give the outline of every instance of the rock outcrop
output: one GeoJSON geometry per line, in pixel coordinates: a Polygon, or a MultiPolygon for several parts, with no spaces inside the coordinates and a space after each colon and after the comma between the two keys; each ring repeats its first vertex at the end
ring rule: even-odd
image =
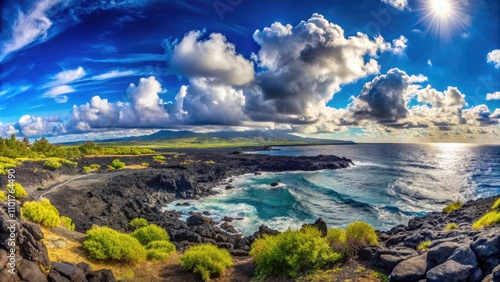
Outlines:
{"type": "Polygon", "coordinates": [[[49,258],[46,246],[42,241],[44,235],[39,226],[35,224],[23,221],[19,216],[19,211],[18,204],[15,205],[16,216],[12,218],[6,213],[8,210],[7,203],[3,202],[0,205],[0,281],[5,282],[15,282],[19,281],[38,282],[102,282],[107,281],[111,282],[116,281],[111,270],[106,270],[92,271],[89,265],[85,263],[74,264],[66,262],[52,262],[49,258]]]}
{"type": "Polygon", "coordinates": [[[410,220],[407,226],[398,226],[386,232],[379,232],[380,241],[379,245],[365,248],[361,253],[362,257],[370,261],[374,266],[385,269],[390,274],[390,281],[423,281],[442,282],[446,281],[491,282],[500,282],[500,224],[494,225],[478,230],[472,229],[472,223],[490,210],[493,203],[498,197],[473,201],[468,203],[461,208],[449,214],[435,212],[423,217],[410,220]],[[418,245],[427,240],[431,242],[428,250],[417,250],[418,245]],[[455,223],[458,228],[451,230],[444,230],[449,223],[455,223]]]}

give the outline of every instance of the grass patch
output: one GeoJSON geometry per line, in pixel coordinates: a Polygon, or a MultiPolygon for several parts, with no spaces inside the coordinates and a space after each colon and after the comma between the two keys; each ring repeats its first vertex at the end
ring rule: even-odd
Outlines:
{"type": "Polygon", "coordinates": [[[484,228],[491,225],[498,223],[500,223],[500,212],[494,211],[492,211],[485,214],[485,215],[475,222],[473,223],[472,227],[477,230],[480,229],[484,228]]]}
{"type": "Polygon", "coordinates": [[[162,261],[166,259],[173,253],[176,251],[176,247],[171,242],[167,241],[152,241],[146,245],[147,257],[149,259],[155,261],[162,261]]]}
{"type": "Polygon", "coordinates": [[[424,241],[418,245],[417,250],[422,251],[427,251],[429,249],[432,242],[429,240],[425,240],[427,241],[424,241]]]}
{"type": "Polygon", "coordinates": [[[52,160],[49,160],[44,163],[44,168],[47,169],[51,170],[55,170],[59,169],[62,165],[60,162],[52,160]]]}
{"type": "Polygon", "coordinates": [[[450,204],[446,206],[443,210],[443,212],[448,213],[448,214],[451,213],[456,210],[461,208],[463,204],[462,203],[457,201],[457,202],[450,203],[450,204]]]}
{"type": "Polygon", "coordinates": [[[499,209],[500,207],[500,198],[498,198],[494,203],[492,207],[493,210],[499,209]]]}
{"type": "Polygon", "coordinates": [[[157,162],[162,162],[166,160],[166,157],[162,155],[155,155],[157,156],[153,156],[153,160],[157,162]]]}
{"type": "Polygon", "coordinates": [[[458,225],[455,223],[450,223],[446,225],[444,229],[444,231],[450,231],[454,230],[458,228],[458,225]]]}
{"type": "Polygon", "coordinates": [[[314,272],[304,277],[299,278],[297,281],[300,282],[334,282],[337,274],[343,270],[340,268],[332,268],[334,269],[322,270],[317,270],[314,272]]]}
{"type": "Polygon", "coordinates": [[[141,166],[146,167],[146,168],[150,166],[150,164],[146,162],[143,162],[141,165],[141,166]]]}
{"type": "Polygon", "coordinates": [[[201,275],[202,279],[205,281],[209,281],[211,277],[223,274],[227,268],[233,265],[231,257],[228,251],[224,249],[220,249],[213,245],[209,244],[203,244],[189,248],[181,257],[181,266],[188,270],[201,275]]]}
{"type": "Polygon", "coordinates": [[[5,192],[1,191],[0,192],[0,201],[7,201],[8,198],[5,192]]]}

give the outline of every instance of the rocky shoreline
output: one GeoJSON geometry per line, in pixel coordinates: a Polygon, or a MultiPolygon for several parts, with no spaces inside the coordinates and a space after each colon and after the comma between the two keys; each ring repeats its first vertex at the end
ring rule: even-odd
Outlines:
{"type": "MultiPolygon", "coordinates": [[[[33,193],[36,195],[45,195],[58,209],[62,215],[71,217],[76,225],[76,231],[84,232],[94,225],[107,226],[120,231],[131,231],[128,223],[132,218],[141,217],[164,228],[168,231],[171,240],[179,250],[183,250],[193,243],[211,243],[229,250],[233,256],[247,256],[254,237],[228,232],[233,230],[228,218],[222,226],[224,230],[216,226],[213,220],[201,214],[193,214],[186,222],[179,220],[180,213],[161,210],[165,205],[179,199],[198,199],[215,194],[213,188],[220,184],[231,186],[223,181],[231,177],[251,173],[291,171],[308,171],[346,168],[353,164],[351,160],[334,156],[296,157],[243,154],[230,150],[203,151],[188,151],[166,160],[166,164],[154,163],[151,168],[136,170],[127,170],[104,173],[99,173],[78,179],[54,191],[33,193]]],[[[110,162],[112,158],[97,158],[89,160],[79,160],[88,163],[97,161],[110,162]]],[[[263,227],[258,232],[274,232],[263,227]]]]}
{"type": "Polygon", "coordinates": [[[494,225],[478,230],[472,228],[473,223],[490,210],[498,196],[468,202],[459,209],[449,214],[442,212],[431,213],[421,218],[415,218],[409,221],[408,225],[397,226],[386,232],[379,232],[379,245],[363,249],[360,254],[360,258],[369,261],[373,266],[383,269],[390,274],[390,280],[395,282],[414,281],[444,282],[442,281],[495,282],[500,281],[500,225],[494,225]],[[425,241],[430,241],[428,249],[418,250],[418,245],[425,241]],[[445,231],[446,226],[453,223],[457,225],[456,229],[445,231]]]}

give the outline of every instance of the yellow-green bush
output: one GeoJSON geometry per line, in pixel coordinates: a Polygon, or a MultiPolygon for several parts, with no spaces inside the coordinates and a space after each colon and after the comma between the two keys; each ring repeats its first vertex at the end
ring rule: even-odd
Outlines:
{"type": "Polygon", "coordinates": [[[443,210],[443,212],[448,213],[448,214],[462,207],[463,204],[462,203],[457,201],[457,202],[450,203],[450,204],[446,206],[443,210]]]}
{"type": "Polygon", "coordinates": [[[93,228],[87,231],[86,236],[83,242],[83,248],[88,253],[90,258],[98,260],[112,260],[135,264],[143,262],[146,258],[146,250],[140,243],[138,240],[127,234],[121,233],[108,227],[102,227],[94,226],[93,228]]]}
{"type": "Polygon", "coordinates": [[[494,211],[492,211],[485,214],[485,215],[475,222],[473,224],[473,228],[477,230],[477,229],[481,229],[488,226],[498,223],[500,223],[500,212],[494,211]]]}
{"type": "Polygon", "coordinates": [[[52,170],[56,170],[60,168],[63,165],[59,162],[54,160],[49,160],[44,163],[44,168],[52,170]]]}
{"type": "Polygon", "coordinates": [[[327,235],[327,239],[330,246],[334,251],[340,253],[345,254],[347,251],[347,244],[346,246],[347,241],[346,234],[345,230],[344,230],[340,228],[332,228],[328,230],[327,235]]]}
{"type": "Polygon", "coordinates": [[[496,200],[492,207],[493,210],[499,209],[500,207],[500,198],[496,200]]]}
{"type": "Polygon", "coordinates": [[[6,192],[0,191],[0,201],[6,201],[7,199],[7,195],[4,193],[6,192]]]}
{"type": "Polygon", "coordinates": [[[102,167],[98,164],[92,164],[91,163],[90,168],[96,170],[98,170],[102,167]]]}
{"type": "Polygon", "coordinates": [[[21,209],[21,212],[23,217],[47,227],[54,227],[59,225],[61,221],[57,208],[52,205],[48,199],[43,199],[39,202],[29,201],[24,203],[21,209]]]}
{"type": "Polygon", "coordinates": [[[84,172],[88,172],[87,173],[93,170],[92,169],[90,166],[89,166],[84,166],[83,168],[84,172]]]}
{"type": "Polygon", "coordinates": [[[144,227],[148,225],[148,221],[146,219],[142,218],[133,218],[129,223],[129,225],[135,228],[137,228],[144,227]]]}
{"type": "Polygon", "coordinates": [[[27,193],[23,186],[17,182],[14,182],[13,185],[10,183],[7,184],[6,188],[8,192],[14,195],[14,197],[18,198],[22,198],[27,196],[27,193]]]}
{"type": "Polygon", "coordinates": [[[163,161],[167,158],[165,156],[161,155],[156,155],[158,156],[153,156],[153,160],[158,161],[163,161]]]}
{"type": "Polygon", "coordinates": [[[119,159],[114,159],[116,160],[113,160],[111,164],[109,165],[115,169],[121,169],[125,167],[126,165],[125,163],[120,161],[119,159]]]}
{"type": "Polygon", "coordinates": [[[444,229],[444,231],[450,231],[458,228],[458,225],[455,223],[450,223],[446,225],[444,229]]]}
{"type": "Polygon", "coordinates": [[[213,245],[209,244],[203,244],[189,248],[181,257],[181,266],[188,270],[192,271],[201,275],[202,279],[205,281],[209,281],[212,276],[223,274],[227,268],[232,266],[232,260],[228,250],[220,249],[213,245]]]}
{"type": "Polygon", "coordinates": [[[149,163],[145,162],[144,162],[140,165],[144,167],[148,167],[151,165],[149,163]]]}
{"type": "Polygon", "coordinates": [[[306,227],[301,230],[294,231],[290,230],[274,236],[264,234],[263,238],[257,239],[252,245],[250,254],[255,260],[257,278],[262,279],[271,275],[281,275],[285,274],[291,277],[295,277],[302,271],[308,270],[312,271],[341,259],[342,255],[332,251],[326,238],[322,236],[321,232],[314,227],[306,227]]]}
{"type": "Polygon", "coordinates": [[[148,259],[155,260],[164,260],[169,257],[168,256],[176,251],[176,247],[171,242],[167,241],[152,241],[146,245],[147,257],[148,259]]]}
{"type": "Polygon", "coordinates": [[[421,251],[424,250],[425,250],[425,251],[429,249],[432,242],[429,240],[427,240],[422,242],[418,245],[417,250],[421,251]]]}
{"type": "Polygon", "coordinates": [[[137,239],[142,245],[146,245],[151,242],[154,241],[168,241],[169,239],[168,232],[167,234],[166,230],[154,224],[149,224],[149,225],[136,229],[132,234],[131,232],[131,236],[137,239]]]}
{"type": "Polygon", "coordinates": [[[70,217],[62,216],[61,217],[60,225],[70,230],[75,230],[75,225],[70,217]]]}
{"type": "Polygon", "coordinates": [[[370,225],[364,222],[355,222],[348,225],[346,229],[346,241],[349,253],[353,254],[357,252],[360,247],[368,245],[374,245],[378,243],[378,237],[375,232],[375,229],[370,225]]]}

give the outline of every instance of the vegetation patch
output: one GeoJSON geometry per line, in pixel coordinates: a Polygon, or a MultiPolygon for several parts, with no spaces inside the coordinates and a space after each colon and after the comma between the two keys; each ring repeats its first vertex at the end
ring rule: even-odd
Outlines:
{"type": "Polygon", "coordinates": [[[23,198],[27,196],[27,192],[26,191],[20,183],[16,182],[14,182],[13,186],[11,183],[7,184],[6,188],[7,192],[11,193],[15,198],[23,198]]]}
{"type": "Polygon", "coordinates": [[[47,169],[51,170],[55,170],[59,169],[62,165],[60,162],[53,160],[49,160],[44,163],[44,168],[47,169]]]}
{"type": "Polygon", "coordinates": [[[500,212],[494,211],[492,211],[485,214],[485,215],[475,222],[473,223],[472,227],[477,230],[480,229],[484,228],[497,223],[500,223],[500,212]]]}
{"type": "Polygon", "coordinates": [[[170,254],[174,253],[176,251],[176,247],[171,242],[167,241],[152,241],[146,245],[147,257],[149,259],[155,261],[159,261],[164,260],[168,258],[170,254]]]}
{"type": "Polygon", "coordinates": [[[142,218],[133,218],[129,223],[130,226],[135,228],[136,229],[142,227],[144,227],[148,225],[148,221],[146,219],[142,218]]]}
{"type": "Polygon", "coordinates": [[[75,224],[73,223],[71,218],[65,216],[61,216],[60,225],[70,230],[74,231],[75,229],[75,224]]]}
{"type": "Polygon", "coordinates": [[[131,236],[112,229],[108,227],[102,227],[94,226],[93,228],[87,231],[83,244],[83,248],[88,254],[90,258],[98,260],[111,260],[120,261],[133,264],[137,264],[143,262],[146,258],[146,250],[140,243],[138,240],[131,236]]]}
{"type": "Polygon", "coordinates": [[[137,229],[130,235],[135,238],[143,245],[147,245],[151,242],[156,241],[168,241],[169,239],[168,232],[167,234],[166,230],[154,224],[150,224],[148,225],[137,229]]]}
{"type": "Polygon", "coordinates": [[[444,231],[449,231],[454,230],[458,228],[458,225],[455,223],[449,223],[449,225],[448,223],[444,229],[444,231]]]}
{"type": "Polygon", "coordinates": [[[345,232],[347,246],[349,254],[354,254],[358,251],[360,247],[368,245],[374,245],[378,243],[378,238],[375,232],[375,229],[370,225],[364,222],[355,222],[348,225],[345,232]]]}
{"type": "Polygon", "coordinates": [[[296,277],[300,272],[307,271],[313,271],[341,259],[342,255],[333,251],[329,246],[327,239],[323,237],[320,231],[314,227],[307,227],[295,231],[289,230],[274,236],[264,235],[263,238],[257,239],[252,245],[250,255],[255,258],[256,268],[256,275],[259,280],[272,275],[287,275],[291,277],[296,277]]]}
{"type": "Polygon", "coordinates": [[[59,225],[61,221],[57,208],[52,205],[48,199],[43,199],[39,202],[29,201],[24,203],[21,209],[22,218],[26,218],[32,221],[40,224],[46,227],[54,227],[59,225]]]}
{"type": "Polygon", "coordinates": [[[227,268],[232,266],[232,260],[228,250],[220,249],[213,245],[209,244],[204,244],[192,247],[185,252],[181,257],[181,266],[188,270],[201,275],[201,278],[205,281],[209,281],[211,277],[223,274],[227,268]]]}
{"type": "Polygon", "coordinates": [[[450,203],[450,204],[446,206],[443,210],[443,212],[448,213],[448,214],[462,207],[463,204],[462,203],[457,201],[457,202],[450,203]]]}
{"type": "Polygon", "coordinates": [[[125,167],[127,165],[123,162],[122,162],[118,159],[114,159],[108,167],[108,170],[110,166],[114,169],[121,169],[125,167]]]}
{"type": "Polygon", "coordinates": [[[1,191],[0,192],[0,201],[7,201],[7,196],[5,192],[1,191]]]}
{"type": "Polygon", "coordinates": [[[492,207],[493,210],[499,209],[500,207],[500,198],[498,198],[495,202],[492,207]]]}
{"type": "Polygon", "coordinates": [[[417,250],[422,251],[427,251],[429,249],[432,242],[429,240],[427,240],[422,242],[418,245],[417,250]]]}

